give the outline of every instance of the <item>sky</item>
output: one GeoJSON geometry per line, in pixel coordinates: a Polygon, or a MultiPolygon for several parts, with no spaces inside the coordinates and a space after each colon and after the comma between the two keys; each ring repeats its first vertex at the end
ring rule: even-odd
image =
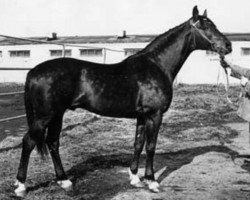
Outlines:
{"type": "Polygon", "coordinates": [[[123,30],[126,30],[127,34],[160,34],[182,23],[191,17],[193,7],[197,5],[201,15],[207,8],[209,18],[215,23],[220,31],[225,32],[250,32],[250,0],[0,0],[0,34],[19,37],[40,36],[49,36],[52,32],[56,32],[60,36],[65,36],[104,35],[121,35],[123,30]]]}

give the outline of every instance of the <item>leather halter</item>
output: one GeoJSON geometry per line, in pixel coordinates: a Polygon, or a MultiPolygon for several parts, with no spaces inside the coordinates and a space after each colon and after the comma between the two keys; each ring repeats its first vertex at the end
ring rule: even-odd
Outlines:
{"type": "MultiPolygon", "coordinates": [[[[205,34],[200,31],[201,30],[196,27],[196,25],[200,22],[199,20],[194,23],[190,23],[191,25],[194,29],[195,30],[208,42],[213,46],[215,43],[210,40],[205,34]]],[[[228,74],[225,68],[223,68],[226,76],[227,84],[227,86],[225,83],[226,97],[227,101],[232,104],[232,102],[229,97],[228,90],[229,92],[229,81],[228,74]]],[[[195,35],[193,35],[194,39],[194,48],[196,45],[196,40],[195,35]]],[[[221,55],[220,53],[220,59],[224,59],[224,55],[221,55]]],[[[217,80],[217,84],[218,86],[219,76],[218,74],[217,80]]],[[[224,49],[226,48],[221,47],[224,49]]],[[[218,94],[218,91],[217,92],[218,94]]]]}
{"type": "MultiPolygon", "coordinates": [[[[208,42],[212,47],[215,43],[210,40],[205,34],[200,31],[200,29],[198,29],[196,25],[200,22],[199,20],[194,23],[190,23],[190,24],[194,29],[196,31],[208,42]]],[[[193,33],[194,43],[194,49],[196,46],[196,38],[194,34],[193,33]]]]}
{"type": "Polygon", "coordinates": [[[200,31],[201,30],[196,27],[196,25],[200,22],[198,19],[198,21],[192,24],[191,22],[191,26],[206,40],[211,44],[214,44],[205,34],[200,31]]]}

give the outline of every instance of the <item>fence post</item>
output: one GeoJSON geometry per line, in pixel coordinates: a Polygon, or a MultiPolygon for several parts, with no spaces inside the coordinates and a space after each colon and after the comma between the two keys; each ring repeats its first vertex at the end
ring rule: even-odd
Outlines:
{"type": "Polygon", "coordinates": [[[65,53],[66,55],[65,50],[65,44],[61,45],[63,46],[63,49],[62,56],[65,57],[65,53]]]}
{"type": "Polygon", "coordinates": [[[104,56],[104,60],[103,62],[105,65],[106,61],[106,48],[103,48],[104,56]]]}

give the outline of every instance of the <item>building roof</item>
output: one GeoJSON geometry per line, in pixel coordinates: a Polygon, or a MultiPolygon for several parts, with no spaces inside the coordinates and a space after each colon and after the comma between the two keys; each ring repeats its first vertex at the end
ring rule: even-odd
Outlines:
{"type": "Polygon", "coordinates": [[[230,41],[250,41],[250,33],[224,33],[230,41]]]}
{"type": "MultiPolygon", "coordinates": [[[[34,37],[22,38],[24,39],[35,40],[33,41],[29,41],[21,40],[17,38],[11,37],[10,38],[0,37],[0,46],[13,45],[21,45],[34,44],[38,44],[41,42],[61,43],[66,44],[93,44],[114,43],[141,43],[145,42],[147,43],[152,41],[157,35],[135,35],[117,36],[113,36],[109,35],[111,36],[66,36],[53,38],[45,37],[34,37]]],[[[250,33],[224,33],[228,38],[229,40],[234,41],[250,41],[250,33]]]]}

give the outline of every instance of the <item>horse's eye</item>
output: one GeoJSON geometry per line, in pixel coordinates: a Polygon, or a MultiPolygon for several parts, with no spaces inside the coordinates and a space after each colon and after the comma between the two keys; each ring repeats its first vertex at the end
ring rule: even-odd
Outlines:
{"type": "Polygon", "coordinates": [[[208,28],[208,26],[206,25],[204,25],[204,30],[207,30],[208,28]]]}
{"type": "Polygon", "coordinates": [[[202,23],[202,26],[203,30],[207,30],[209,27],[209,25],[205,23],[202,23]]]}

